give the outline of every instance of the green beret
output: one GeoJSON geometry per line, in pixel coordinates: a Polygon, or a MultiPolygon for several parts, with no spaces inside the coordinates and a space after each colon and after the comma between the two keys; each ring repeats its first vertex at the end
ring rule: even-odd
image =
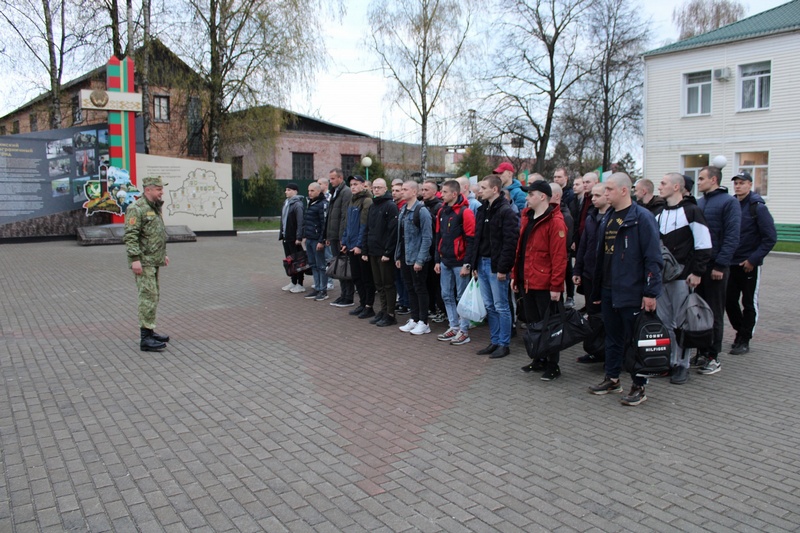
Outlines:
{"type": "Polygon", "coordinates": [[[143,187],[153,186],[157,186],[162,187],[166,185],[162,180],[161,176],[154,177],[145,177],[143,180],[143,187]]]}

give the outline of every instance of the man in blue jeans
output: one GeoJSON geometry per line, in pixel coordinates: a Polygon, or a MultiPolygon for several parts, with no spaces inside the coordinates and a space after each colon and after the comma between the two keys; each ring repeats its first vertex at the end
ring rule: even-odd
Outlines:
{"type": "MultiPolygon", "coordinates": [[[[614,173],[605,183],[605,194],[611,208],[602,220],[599,230],[598,257],[595,271],[592,301],[601,306],[606,336],[605,380],[598,385],[589,388],[589,392],[596,395],[622,392],[619,376],[622,370],[625,348],[631,341],[636,318],[643,311],[656,311],[656,300],[661,293],[661,274],[663,263],[660,249],[658,227],[652,214],[644,208],[632,202],[631,193],[632,182],[626,173],[614,173]]],[[[638,405],[646,400],[645,389],[647,379],[632,373],[632,389],[621,401],[623,405],[638,405]]]]}
{"type": "Polygon", "coordinates": [[[448,342],[452,345],[462,345],[470,342],[469,332],[469,320],[458,315],[457,305],[469,281],[471,272],[471,264],[465,260],[472,255],[475,226],[475,217],[469,206],[466,196],[462,196],[459,181],[449,180],[442,185],[442,196],[443,204],[434,223],[435,227],[435,262],[434,271],[440,275],[441,293],[446,310],[450,328],[438,336],[438,340],[448,342]]]}
{"type": "Polygon", "coordinates": [[[513,267],[519,232],[519,215],[514,211],[502,192],[502,182],[498,176],[491,175],[484,178],[480,183],[480,195],[483,202],[477,213],[473,254],[470,263],[473,267],[473,276],[478,279],[486,308],[491,340],[489,345],[477,352],[478,355],[489,355],[493,360],[509,355],[512,323],[512,317],[509,304],[509,275],[513,267]]]}

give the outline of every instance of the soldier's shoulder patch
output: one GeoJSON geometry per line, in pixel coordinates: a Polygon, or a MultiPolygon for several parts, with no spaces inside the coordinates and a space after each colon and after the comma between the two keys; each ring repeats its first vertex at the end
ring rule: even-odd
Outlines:
{"type": "Polygon", "coordinates": [[[137,220],[135,215],[128,217],[128,224],[133,226],[134,225],[135,225],[137,220]]]}
{"type": "Polygon", "coordinates": [[[148,211],[147,213],[146,211],[146,216],[155,216],[155,212],[153,211],[148,211]]]}
{"type": "Polygon", "coordinates": [[[559,238],[565,238],[565,231],[561,230],[558,233],[559,238]]]}

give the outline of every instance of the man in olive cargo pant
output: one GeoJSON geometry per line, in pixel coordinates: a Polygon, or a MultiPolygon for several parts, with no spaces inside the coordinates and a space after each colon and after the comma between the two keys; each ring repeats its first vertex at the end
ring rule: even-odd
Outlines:
{"type": "Polygon", "coordinates": [[[169,337],[155,332],[156,312],[159,296],[158,271],[160,267],[169,265],[169,260],[166,254],[166,244],[167,236],[161,212],[163,189],[164,185],[160,177],[147,177],[143,179],[143,195],[126,209],[124,239],[129,265],[135,275],[138,294],[138,316],[141,338],[140,345],[141,351],[160,351],[166,347],[169,337]]]}

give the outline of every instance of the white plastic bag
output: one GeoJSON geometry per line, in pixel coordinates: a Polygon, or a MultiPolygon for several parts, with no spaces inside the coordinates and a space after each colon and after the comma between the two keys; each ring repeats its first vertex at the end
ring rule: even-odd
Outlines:
{"type": "Polygon", "coordinates": [[[464,318],[473,322],[481,322],[487,314],[479,286],[478,280],[473,277],[465,289],[459,302],[457,308],[457,312],[459,316],[464,318]]]}

